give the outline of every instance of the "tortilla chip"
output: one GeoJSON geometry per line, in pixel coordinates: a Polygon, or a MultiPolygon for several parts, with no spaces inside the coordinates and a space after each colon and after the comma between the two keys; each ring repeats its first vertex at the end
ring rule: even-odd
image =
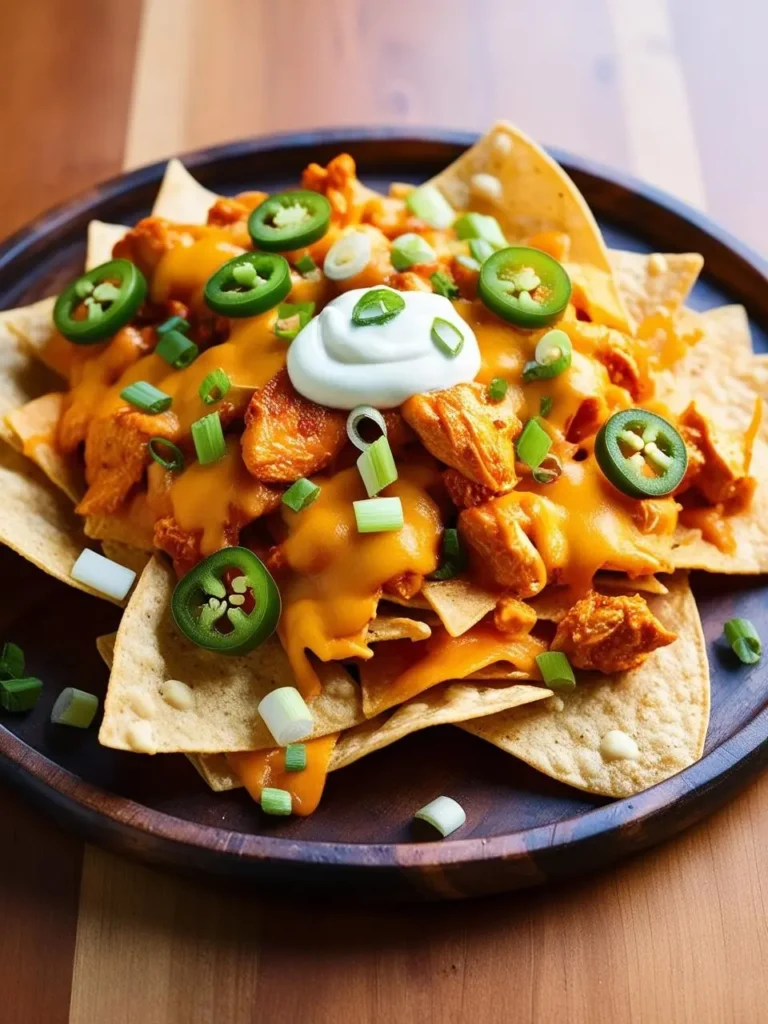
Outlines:
{"type": "Polygon", "coordinates": [[[17,434],[5,421],[5,415],[17,408],[55,388],[57,383],[55,378],[44,366],[32,359],[22,339],[22,329],[34,322],[38,314],[30,312],[34,306],[0,312],[0,437],[19,450],[22,446],[17,434]]]}
{"type": "Polygon", "coordinates": [[[639,324],[651,315],[660,311],[670,315],[681,308],[699,276],[704,260],[699,253],[665,254],[648,254],[618,250],[611,250],[609,255],[624,304],[631,317],[639,324]]]}
{"type": "Polygon", "coordinates": [[[104,555],[110,559],[133,570],[140,577],[151,557],[150,553],[119,541],[104,539],[101,544],[104,555]]]}
{"type": "Polygon", "coordinates": [[[72,579],[70,573],[77,558],[88,545],[80,522],[67,498],[51,486],[32,462],[0,440],[0,493],[2,497],[0,508],[0,541],[51,576],[71,586],[105,600],[111,600],[103,594],[72,579]]]}
{"type": "Polygon", "coordinates": [[[22,452],[39,467],[51,482],[68,496],[73,503],[78,503],[85,491],[84,469],[76,454],[66,455],[60,452],[55,444],[55,434],[62,410],[65,394],[52,392],[33,400],[6,414],[5,422],[11,429],[22,452]]]}
{"type": "Polygon", "coordinates": [[[340,737],[331,760],[330,771],[344,767],[375,751],[383,748],[412,733],[431,726],[454,723],[488,715],[491,708],[498,711],[542,700],[551,695],[551,691],[542,687],[520,685],[504,687],[486,687],[461,683],[449,683],[440,685],[392,710],[367,721],[345,732],[340,737]]]}
{"type": "Polygon", "coordinates": [[[648,606],[664,625],[678,633],[678,641],[653,653],[639,669],[609,677],[579,672],[579,685],[573,692],[556,696],[530,709],[510,711],[462,724],[461,728],[498,746],[555,779],[585,791],[618,798],[633,795],[673,775],[701,758],[709,719],[709,666],[697,606],[684,573],[672,578],[669,596],[651,596],[648,606]],[[637,759],[605,761],[599,751],[602,738],[610,730],[622,730],[634,738],[640,751],[637,759]]]}
{"type": "Polygon", "coordinates": [[[86,516],[84,522],[84,530],[87,537],[104,542],[111,541],[141,551],[151,554],[154,550],[152,529],[139,522],[131,520],[127,515],[104,516],[86,516]]]}
{"type": "Polygon", "coordinates": [[[215,203],[219,196],[200,185],[179,160],[174,158],[168,162],[152,211],[153,216],[161,217],[182,224],[206,224],[209,209],[215,203]]]}
{"type": "MultiPolygon", "coordinates": [[[[61,377],[67,377],[72,357],[72,346],[54,328],[52,317],[56,297],[49,297],[31,305],[0,313],[0,324],[4,323],[13,335],[17,338],[22,351],[61,377]]],[[[45,388],[46,391],[54,390],[61,383],[52,381],[51,385],[45,388]]]]}
{"type": "Polygon", "coordinates": [[[431,606],[421,592],[409,598],[405,598],[395,594],[386,593],[382,599],[387,603],[416,610],[431,611],[431,606]]]}
{"type": "Polygon", "coordinates": [[[109,223],[98,220],[93,220],[88,224],[87,237],[87,251],[85,265],[85,270],[88,271],[112,259],[113,246],[125,236],[129,229],[123,225],[109,223]]]}
{"type": "MultiPolygon", "coordinates": [[[[140,722],[149,724],[155,752],[221,753],[274,747],[274,740],[257,712],[259,700],[276,687],[294,684],[288,660],[278,640],[274,638],[242,657],[219,655],[192,645],[177,629],[170,614],[170,601],[176,580],[171,568],[158,558],[153,558],[146,568],[121,621],[99,739],[104,745],[120,749],[132,750],[129,738],[132,728],[140,722]],[[192,709],[180,711],[168,704],[161,695],[164,682],[179,679],[192,689],[195,699],[192,709]]],[[[363,719],[359,688],[341,665],[332,662],[315,664],[324,686],[321,695],[311,701],[316,737],[350,727],[363,719]]]]}
{"type": "Polygon", "coordinates": [[[494,610],[499,599],[499,594],[488,591],[471,581],[457,577],[446,581],[424,582],[421,593],[437,614],[449,635],[453,637],[461,636],[490,612],[494,610]]]}
{"type": "Polygon", "coordinates": [[[186,754],[187,758],[212,791],[218,793],[243,788],[243,784],[238,776],[229,766],[226,754],[206,754],[202,755],[186,754]]]}
{"type": "MultiPolygon", "coordinates": [[[[668,593],[668,587],[653,575],[632,578],[615,573],[601,571],[595,574],[593,581],[594,589],[603,594],[644,594],[663,595],[668,593]]],[[[567,587],[548,586],[538,595],[529,599],[527,603],[533,608],[539,621],[558,623],[577,600],[567,587]]]]}
{"type": "Polygon", "coordinates": [[[415,641],[426,639],[431,636],[432,630],[428,624],[417,619],[395,616],[378,615],[375,619],[370,622],[365,640],[367,644],[402,639],[408,639],[415,641]]]}

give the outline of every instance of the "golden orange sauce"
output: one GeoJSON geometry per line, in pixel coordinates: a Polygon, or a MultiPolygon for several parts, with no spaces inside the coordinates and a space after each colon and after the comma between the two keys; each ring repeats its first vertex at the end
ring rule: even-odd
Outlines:
{"type": "Polygon", "coordinates": [[[687,351],[703,337],[703,331],[693,318],[685,319],[673,316],[661,309],[646,318],[638,325],[635,338],[636,347],[643,356],[648,367],[655,372],[670,368],[686,355],[687,351]]]}
{"type": "Polygon", "coordinates": [[[724,511],[722,503],[709,507],[696,507],[684,508],[681,512],[679,518],[682,525],[689,528],[700,530],[704,541],[712,544],[725,554],[732,554],[736,549],[736,543],[732,526],[724,516],[724,511]]]}
{"type": "Polygon", "coordinates": [[[547,650],[547,645],[533,636],[525,634],[517,636],[497,631],[492,624],[480,623],[459,637],[452,637],[442,628],[435,629],[433,636],[424,642],[413,644],[409,641],[390,642],[381,666],[373,659],[371,674],[364,667],[362,676],[366,713],[372,716],[415,696],[444,681],[464,678],[497,662],[508,662],[531,678],[539,678],[535,657],[547,650]],[[403,646],[390,661],[390,643],[396,643],[403,646]],[[402,660],[411,664],[399,671],[399,655],[403,656],[402,660]],[[389,671],[392,667],[395,672],[394,679],[389,671]]]}
{"type": "Polygon", "coordinates": [[[630,325],[626,312],[621,303],[614,278],[608,272],[589,264],[574,264],[568,263],[566,268],[571,280],[572,288],[572,302],[577,309],[586,313],[591,321],[626,332],[630,331],[630,325]]]}
{"type": "Polygon", "coordinates": [[[162,256],[154,272],[150,286],[150,298],[160,305],[172,298],[183,300],[196,309],[204,306],[202,293],[207,280],[227,261],[246,251],[231,241],[231,233],[221,229],[207,227],[197,229],[197,233],[204,232],[203,236],[188,242],[183,239],[162,256]]]}
{"type": "Polygon", "coordinates": [[[356,466],[326,478],[318,476],[315,481],[322,487],[318,500],[298,514],[283,506],[282,515],[287,534],[281,549],[291,573],[279,581],[283,602],[279,633],[302,693],[307,697],[320,692],[320,683],[306,655],[307,648],[323,661],[373,656],[365,640],[367,625],[374,615],[383,583],[406,571],[424,575],[436,569],[442,529],[440,510],[427,491],[439,478],[437,464],[427,458],[411,460],[398,466],[400,477],[386,489],[384,496],[401,497],[405,524],[400,531],[365,534],[358,533],[352,503],[368,497],[356,466]]]}
{"type": "Polygon", "coordinates": [[[231,753],[226,755],[230,766],[240,779],[251,797],[256,801],[260,801],[262,790],[268,787],[286,790],[291,794],[293,813],[302,816],[310,815],[318,806],[324,788],[330,762],[339,734],[336,733],[306,742],[307,766],[302,772],[285,772],[285,748],[276,748],[259,751],[231,753]]]}

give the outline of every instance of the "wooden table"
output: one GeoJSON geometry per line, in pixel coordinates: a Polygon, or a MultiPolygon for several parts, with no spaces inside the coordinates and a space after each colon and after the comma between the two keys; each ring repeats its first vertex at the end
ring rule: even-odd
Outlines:
{"type": "MultiPolygon", "coordinates": [[[[768,6],[748,0],[552,0],[545,4],[506,0],[48,0],[1,0],[3,63],[0,115],[0,233],[9,232],[50,205],[116,172],[179,151],[250,134],[320,126],[400,123],[484,129],[495,117],[508,116],[537,137],[651,180],[707,210],[745,240],[763,249],[768,232],[764,69],[768,6]]],[[[766,778],[713,819],[673,843],[608,873],[564,887],[462,905],[368,908],[272,902],[177,880],[102,853],[59,831],[9,792],[0,791],[0,1020],[5,1024],[167,1024],[324,1021],[545,1022],[754,1022],[767,1019],[768,782],[766,778]]]]}

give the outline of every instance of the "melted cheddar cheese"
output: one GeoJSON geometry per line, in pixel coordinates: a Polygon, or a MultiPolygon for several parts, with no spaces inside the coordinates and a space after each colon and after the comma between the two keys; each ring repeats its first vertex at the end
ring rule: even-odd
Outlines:
{"type": "Polygon", "coordinates": [[[307,766],[302,772],[286,772],[285,767],[285,747],[258,751],[233,753],[226,755],[229,765],[240,779],[251,797],[258,802],[265,787],[287,790],[292,796],[292,812],[302,817],[311,814],[318,806],[325,784],[331,759],[339,734],[337,733],[306,742],[307,766]]]}

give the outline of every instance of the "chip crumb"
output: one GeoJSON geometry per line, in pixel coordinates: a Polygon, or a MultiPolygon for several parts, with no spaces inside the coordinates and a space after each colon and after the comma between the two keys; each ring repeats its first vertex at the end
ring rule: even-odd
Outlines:
{"type": "Polygon", "coordinates": [[[156,752],[156,748],[152,726],[147,721],[139,721],[130,726],[126,735],[126,739],[130,747],[137,753],[152,754],[156,752]]]}
{"type": "Polygon", "coordinates": [[[501,200],[503,193],[503,187],[501,181],[492,174],[482,172],[473,175],[471,179],[471,187],[474,192],[490,200],[501,200]]]}
{"type": "Polygon", "coordinates": [[[662,253],[652,253],[648,260],[648,271],[651,276],[656,276],[667,273],[669,269],[668,261],[662,253]]]}
{"type": "Polygon", "coordinates": [[[160,688],[161,695],[166,702],[171,706],[180,711],[189,710],[194,706],[195,700],[193,691],[188,685],[181,681],[177,680],[167,680],[160,688]]]}

